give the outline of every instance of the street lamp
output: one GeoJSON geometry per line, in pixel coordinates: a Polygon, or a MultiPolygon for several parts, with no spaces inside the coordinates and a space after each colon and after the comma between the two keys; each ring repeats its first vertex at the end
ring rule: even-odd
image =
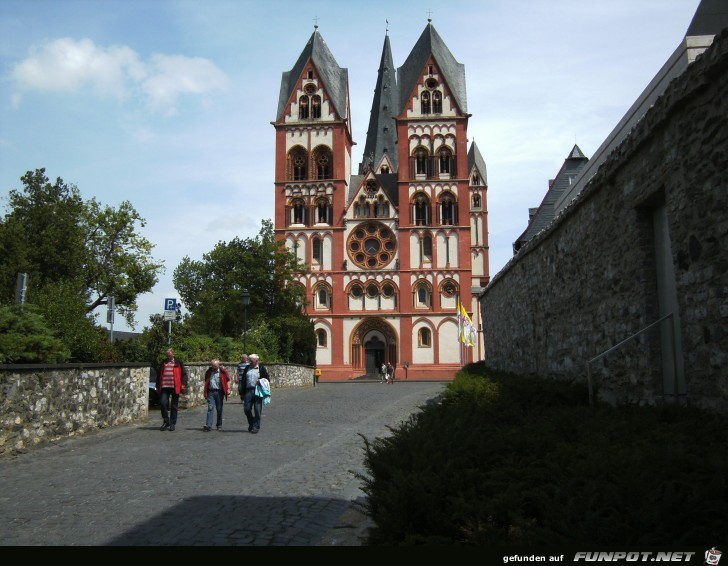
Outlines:
{"type": "Polygon", "coordinates": [[[244,346],[243,349],[243,353],[247,354],[247,347],[246,343],[247,331],[247,312],[248,306],[250,302],[250,295],[247,289],[242,289],[242,301],[244,308],[244,323],[243,342],[244,346]]]}

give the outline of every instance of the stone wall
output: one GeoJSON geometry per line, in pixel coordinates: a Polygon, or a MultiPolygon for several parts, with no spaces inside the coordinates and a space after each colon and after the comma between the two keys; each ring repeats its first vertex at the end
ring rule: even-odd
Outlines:
{"type": "MultiPolygon", "coordinates": [[[[682,349],[685,394],[681,401],[724,412],[728,409],[728,30],[724,30],[704,54],[673,82],[618,148],[613,151],[581,194],[548,227],[527,244],[492,280],[481,297],[486,364],[496,370],[586,381],[586,362],[659,319],[658,270],[653,221],[655,206],[665,209],[676,295],[677,332],[682,349]]],[[[594,382],[602,400],[656,405],[666,399],[659,331],[657,327],[594,365],[594,382]]]]}
{"type": "MultiPolygon", "coordinates": [[[[16,365],[0,365],[0,455],[20,451],[45,442],[122,424],[145,420],[149,415],[149,390],[150,368],[145,364],[127,364],[121,365],[85,364],[41,365],[20,364],[16,365]]],[[[314,386],[314,367],[289,364],[266,364],[270,374],[271,388],[314,386]]],[[[180,403],[182,409],[204,404],[204,374],[209,364],[188,364],[188,391],[180,403]]],[[[234,374],[236,363],[229,363],[224,365],[234,374]]]]}

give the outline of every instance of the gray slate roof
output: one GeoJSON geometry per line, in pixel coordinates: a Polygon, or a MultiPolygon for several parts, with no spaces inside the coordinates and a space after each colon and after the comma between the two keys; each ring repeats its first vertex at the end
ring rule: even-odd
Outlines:
{"type": "Polygon", "coordinates": [[[526,229],[513,244],[515,253],[523,245],[551,223],[555,216],[555,204],[560,196],[569,186],[572,181],[589,161],[583,154],[578,145],[574,145],[554,180],[550,184],[549,188],[539,207],[530,219],[526,229]]]}
{"type": "Polygon", "coordinates": [[[462,113],[467,113],[467,105],[466,86],[464,64],[458,63],[432,24],[428,24],[404,63],[397,71],[397,81],[399,92],[399,102],[397,114],[401,113],[413,92],[430,54],[432,54],[439,67],[445,81],[453,95],[456,104],[462,113]]]}
{"type": "Polygon", "coordinates": [[[473,141],[468,152],[468,175],[472,172],[474,166],[480,174],[483,185],[487,185],[487,171],[486,164],[474,140],[473,141]]]}
{"type": "Polygon", "coordinates": [[[728,2],[725,0],[701,0],[686,33],[686,37],[705,35],[715,35],[728,26],[728,2]]]}
{"type": "Polygon", "coordinates": [[[396,81],[396,71],[394,66],[389,38],[386,34],[381,58],[371,111],[369,124],[362,161],[359,167],[359,173],[363,173],[367,161],[371,159],[371,166],[376,168],[385,152],[388,156],[396,172],[398,168],[398,159],[396,147],[396,129],[393,117],[397,115],[398,93],[396,81]]]}
{"type": "Polygon", "coordinates": [[[325,89],[330,97],[335,111],[342,120],[348,118],[347,106],[348,88],[348,69],[339,66],[320,33],[315,29],[294,66],[290,71],[282,73],[282,78],[276,120],[280,120],[309,59],[313,61],[325,89]]]}

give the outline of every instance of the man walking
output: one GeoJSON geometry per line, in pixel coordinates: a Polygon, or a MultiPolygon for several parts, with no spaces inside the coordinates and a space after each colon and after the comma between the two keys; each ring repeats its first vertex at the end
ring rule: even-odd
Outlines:
{"type": "Polygon", "coordinates": [[[263,403],[263,397],[257,397],[255,394],[259,379],[265,378],[269,380],[269,375],[267,369],[260,363],[258,354],[251,354],[248,358],[249,364],[245,369],[241,378],[244,385],[244,396],[243,398],[244,410],[249,426],[248,431],[255,434],[260,430],[263,403]]]}
{"type": "Polygon", "coordinates": [[[156,382],[156,388],[159,393],[159,397],[161,412],[163,423],[160,429],[162,431],[174,431],[176,426],[179,404],[180,395],[185,393],[188,381],[188,375],[186,367],[181,360],[175,358],[173,350],[171,348],[166,351],[167,359],[161,364],[157,373],[156,382]]]}

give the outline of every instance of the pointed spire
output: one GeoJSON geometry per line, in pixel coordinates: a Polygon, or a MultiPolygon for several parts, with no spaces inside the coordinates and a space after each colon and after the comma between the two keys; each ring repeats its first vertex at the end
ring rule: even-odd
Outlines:
{"type": "Polygon", "coordinates": [[[395,123],[393,117],[398,114],[397,101],[397,86],[389,36],[385,35],[384,43],[373,100],[362,162],[359,168],[360,174],[364,172],[368,165],[373,168],[377,166],[381,160],[382,156],[386,153],[395,171],[397,170],[396,132],[395,123]]]}
{"type": "Polygon", "coordinates": [[[348,69],[340,67],[317,28],[317,23],[315,29],[292,69],[282,74],[282,78],[276,119],[280,119],[293,93],[309,59],[313,62],[320,77],[323,85],[330,97],[333,106],[340,118],[344,119],[348,118],[347,102],[348,98],[348,69]]]}
{"type": "Polygon", "coordinates": [[[405,62],[397,71],[397,80],[399,88],[399,109],[405,108],[409,98],[413,93],[418,80],[430,55],[434,58],[453,96],[458,107],[463,113],[467,113],[467,103],[465,73],[464,66],[456,60],[429,20],[427,25],[405,62]]]}
{"type": "Polygon", "coordinates": [[[567,159],[585,159],[585,156],[576,143],[567,157],[567,159]]]}

